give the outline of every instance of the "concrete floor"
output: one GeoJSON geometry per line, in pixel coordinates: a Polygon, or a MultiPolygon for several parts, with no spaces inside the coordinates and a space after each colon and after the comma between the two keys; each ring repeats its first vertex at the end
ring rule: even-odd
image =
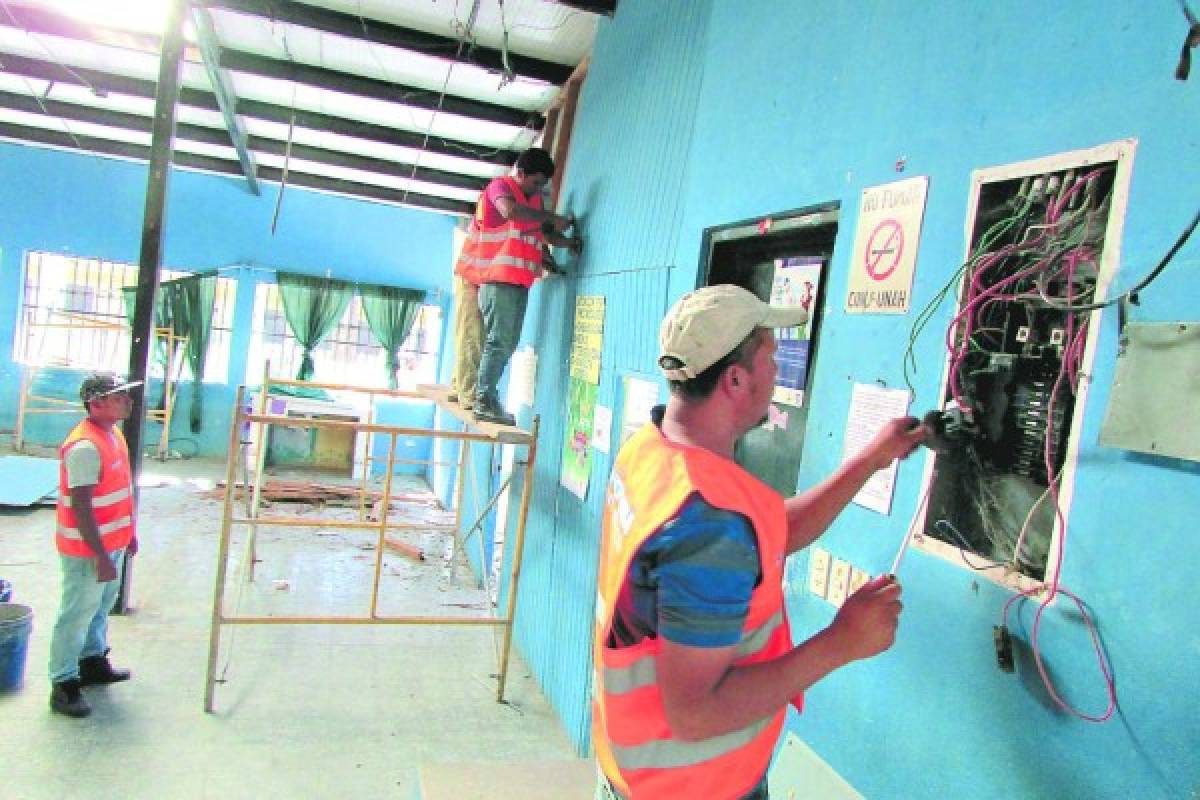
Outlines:
{"type": "MultiPolygon", "coordinates": [[[[507,705],[495,702],[496,641],[489,629],[422,626],[248,626],[226,629],[220,662],[228,680],[217,688],[215,714],[202,710],[221,504],[198,493],[224,471],[219,463],[146,461],[145,478],[161,477],[165,485],[143,489],[140,522],[141,553],[135,560],[132,615],[114,617],[109,631],[114,663],[134,670],[132,682],[85,691],[94,710],[90,719],[74,720],[49,712],[46,662],[50,632],[58,606],[59,570],[52,537],[53,509],[0,513],[0,575],[14,582],[14,601],[34,607],[35,619],[22,690],[0,696],[0,796],[14,800],[81,798],[218,798],[413,797],[419,767],[456,762],[582,764],[516,651],[508,674],[507,705]]],[[[280,530],[261,534],[257,580],[237,600],[232,576],[226,608],[238,602],[243,613],[361,614],[366,608],[375,556],[366,534],[310,531],[299,537],[280,530]]],[[[381,610],[394,613],[478,614],[484,597],[460,572],[459,586],[452,585],[437,558],[420,566],[390,553],[385,560],[381,610]]],[[[493,786],[487,797],[507,796],[493,786]]]]}

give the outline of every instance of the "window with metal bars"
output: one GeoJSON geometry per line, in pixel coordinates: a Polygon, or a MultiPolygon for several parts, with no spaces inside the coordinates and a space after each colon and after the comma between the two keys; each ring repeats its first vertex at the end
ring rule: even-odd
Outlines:
{"type": "MultiPolygon", "coordinates": [[[[386,386],[386,352],[370,329],[359,297],[355,294],[342,318],[331,333],[313,352],[314,382],[366,387],[386,386]]],[[[277,285],[272,283],[260,283],[256,288],[253,330],[247,366],[246,383],[256,385],[262,381],[264,362],[269,361],[272,377],[291,378],[298,373],[303,351],[288,327],[277,285]]],[[[411,332],[399,350],[398,388],[412,390],[419,384],[435,382],[441,331],[441,308],[436,305],[427,304],[422,306],[411,332]]]]}
{"type": "MultiPolygon", "coordinates": [[[[68,255],[34,251],[26,255],[21,309],[13,349],[13,360],[29,366],[58,366],[124,373],[128,368],[130,333],[121,289],[137,283],[138,265],[68,255]]],[[[218,277],[212,327],[206,358],[204,381],[223,382],[227,378],[237,281],[218,277]]],[[[163,269],[160,277],[163,281],[186,276],[186,272],[163,269]]],[[[162,378],[162,366],[152,359],[150,374],[162,378]]],[[[185,362],[182,375],[190,378],[190,371],[185,362]]]]}

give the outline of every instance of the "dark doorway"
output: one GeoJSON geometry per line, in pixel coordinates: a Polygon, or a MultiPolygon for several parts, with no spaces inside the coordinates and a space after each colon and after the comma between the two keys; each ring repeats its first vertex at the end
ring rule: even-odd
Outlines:
{"type": "Polygon", "coordinates": [[[741,439],[734,454],[739,464],[786,496],[795,494],[803,449],[811,386],[817,358],[820,326],[825,302],[829,262],[836,238],[839,203],[831,203],[706,229],[703,240],[700,271],[704,285],[731,283],[748,289],[765,301],[779,301],[799,303],[808,306],[811,318],[803,330],[780,333],[777,360],[780,365],[780,377],[770,417],[764,425],[754,429],[741,439]],[[805,276],[803,293],[785,297],[790,276],[805,276]]]}

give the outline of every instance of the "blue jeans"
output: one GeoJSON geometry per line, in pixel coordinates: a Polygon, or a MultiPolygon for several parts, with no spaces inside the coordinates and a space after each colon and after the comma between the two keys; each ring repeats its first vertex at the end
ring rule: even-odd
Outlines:
{"type": "Polygon", "coordinates": [[[124,562],[124,548],[108,554],[117,569],[117,579],[104,583],[98,583],[94,558],[89,558],[60,555],[62,567],[62,596],[58,617],[54,627],[50,650],[49,674],[52,684],[79,678],[79,659],[105,654],[107,650],[107,634],[108,616],[117,598],[124,562]]]}
{"type": "Polygon", "coordinates": [[[529,294],[529,289],[518,285],[503,283],[484,283],[479,290],[479,302],[484,324],[484,337],[476,390],[476,407],[501,408],[497,387],[507,365],[519,342],[529,294]]]}

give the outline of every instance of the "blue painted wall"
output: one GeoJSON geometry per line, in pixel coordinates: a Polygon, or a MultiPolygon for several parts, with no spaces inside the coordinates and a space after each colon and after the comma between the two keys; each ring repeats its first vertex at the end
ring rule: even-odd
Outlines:
{"type": "MultiPolygon", "coordinates": [[[[813,485],[837,467],[852,383],[877,380],[900,387],[902,346],[915,315],[849,317],[842,312],[858,199],[863,188],[904,177],[931,177],[914,291],[914,309],[923,306],[962,260],[970,171],[1133,137],[1139,139],[1116,288],[1129,287],[1160,258],[1195,211],[1200,145],[1196,76],[1182,84],[1171,77],[1186,26],[1176,4],[1060,2],[898,4],[723,0],[626,0],[612,22],[602,21],[577,121],[563,205],[584,218],[587,246],[578,278],[537,290],[525,339],[539,345],[538,405],[545,431],[522,599],[519,642],[573,736],[586,747],[586,670],[604,458],[598,460],[585,504],[556,487],[573,294],[606,293],[609,305],[599,403],[613,405],[621,371],[652,373],[656,323],[667,303],[696,284],[702,231],[709,226],[834,200],[843,208],[832,266],[799,488],[813,485]]],[[[1092,391],[1087,403],[1063,583],[1089,602],[1116,676],[1122,711],[1100,727],[1055,712],[1034,675],[1005,676],[994,665],[990,634],[1008,594],[957,566],[914,551],[903,565],[906,608],[895,650],[842,671],[810,692],[808,713],[788,724],[867,797],[1185,798],[1200,790],[1200,646],[1188,569],[1200,553],[1193,530],[1200,506],[1197,464],[1131,455],[1097,445],[1115,363],[1115,314],[1102,317],[1092,391]]],[[[850,507],[823,541],[835,554],[876,572],[888,567],[916,506],[922,455],[902,465],[890,517],[850,507]]],[[[1063,696],[1090,712],[1103,711],[1106,699],[1087,635],[1074,617],[1057,607],[1043,624],[1042,649],[1063,696]]],[[[1200,243],[1192,242],[1142,299],[1138,320],[1197,319],[1200,243]]],[[[920,340],[916,410],[933,406],[941,373],[938,335],[920,340]]],[[[830,605],[795,592],[790,602],[796,636],[807,636],[832,621],[830,605]]],[[[790,566],[795,577],[808,569],[803,555],[790,566]]],[[[933,321],[945,328],[948,306],[933,321]]]]}
{"type": "MultiPolygon", "coordinates": [[[[205,426],[199,435],[188,430],[189,384],[180,395],[172,432],[184,453],[224,455],[236,385],[244,381],[256,282],[273,280],[273,268],[430,290],[430,301],[447,306],[453,217],[361,201],[288,187],[274,237],[270,229],[279,185],[263,183],[263,196],[251,196],[238,179],[174,170],[170,177],[163,268],[198,271],[216,269],[239,282],[228,380],[204,385],[205,426]]],[[[50,251],[131,263],[138,262],[147,170],[145,165],[0,142],[0,300],[0,342],[12,342],[19,310],[24,258],[28,251],[50,251]]],[[[0,428],[11,430],[15,422],[19,383],[10,345],[0,351],[0,428]]],[[[380,420],[390,424],[428,427],[433,420],[430,403],[394,405],[380,411],[380,420]]],[[[65,415],[30,418],[30,441],[46,444],[59,442],[73,422],[65,415]]],[[[429,451],[428,441],[405,449],[408,456],[425,457],[429,451]]],[[[65,380],[60,391],[70,397],[77,381],[65,380]]],[[[149,423],[146,438],[157,437],[157,425],[149,423]]]]}

